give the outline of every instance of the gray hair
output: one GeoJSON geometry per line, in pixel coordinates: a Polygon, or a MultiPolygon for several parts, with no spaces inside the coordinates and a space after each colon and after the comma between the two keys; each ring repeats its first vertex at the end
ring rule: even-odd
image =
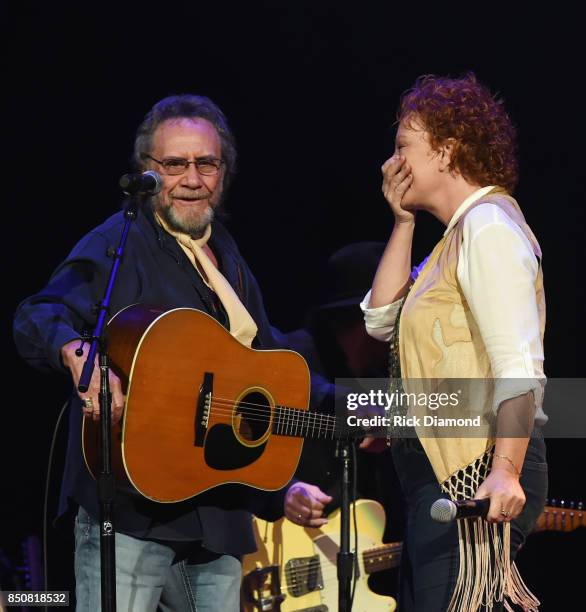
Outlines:
{"type": "Polygon", "coordinates": [[[223,158],[226,170],[223,182],[224,192],[227,188],[236,172],[237,153],[235,139],[221,110],[208,97],[189,94],[181,94],[167,97],[157,102],[147,114],[137,130],[134,146],[133,160],[138,169],[143,170],[145,166],[142,154],[151,152],[153,136],[157,128],[164,122],[171,119],[204,119],[210,122],[216,130],[220,138],[223,158]]]}

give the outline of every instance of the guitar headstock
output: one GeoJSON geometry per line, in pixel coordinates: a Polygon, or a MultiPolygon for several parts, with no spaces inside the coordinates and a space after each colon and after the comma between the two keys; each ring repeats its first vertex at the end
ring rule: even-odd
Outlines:
{"type": "Polygon", "coordinates": [[[550,500],[546,500],[546,505],[535,526],[534,532],[545,531],[572,531],[579,527],[586,527],[586,514],[582,502],[577,503],[573,502],[557,501],[554,499],[550,500]]]}

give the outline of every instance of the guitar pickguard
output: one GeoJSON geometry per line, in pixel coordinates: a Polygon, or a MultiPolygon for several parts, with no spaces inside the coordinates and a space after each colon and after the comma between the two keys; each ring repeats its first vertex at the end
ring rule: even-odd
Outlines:
{"type": "Polygon", "coordinates": [[[204,459],[206,463],[210,468],[218,470],[232,470],[252,464],[261,456],[265,449],[266,442],[258,446],[244,446],[235,438],[232,426],[224,424],[216,424],[208,431],[205,442],[204,449],[204,459]]]}
{"type": "MultiPolygon", "coordinates": [[[[263,393],[262,389],[254,387],[244,391],[237,402],[235,402],[230,425],[224,424],[213,425],[207,433],[204,444],[204,459],[209,467],[219,470],[232,470],[252,464],[261,456],[265,449],[270,432],[271,418],[271,406],[268,394],[263,393]]],[[[225,406],[221,405],[215,409],[226,411],[225,406]]]]}

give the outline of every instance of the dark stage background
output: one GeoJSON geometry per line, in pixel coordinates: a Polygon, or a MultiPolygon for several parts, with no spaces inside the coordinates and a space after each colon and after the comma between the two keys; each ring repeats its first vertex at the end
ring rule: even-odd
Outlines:
{"type": "MultiPolygon", "coordinates": [[[[12,315],[19,300],[40,288],[79,237],[119,208],[118,177],[127,171],[135,128],[155,101],[171,93],[191,92],[209,95],[226,113],[239,142],[239,175],[228,198],[229,227],[260,282],[273,323],[285,331],[297,327],[320,292],[320,270],[329,254],[349,241],[387,240],[393,219],[380,192],[380,165],[393,153],[393,119],[400,93],[423,73],[459,75],[469,70],[503,96],[520,133],[521,179],[517,196],[543,250],[548,309],[546,372],[550,377],[584,377],[584,286],[580,272],[584,261],[584,186],[581,85],[583,36],[572,13],[512,15],[488,10],[458,18],[453,8],[431,13],[422,5],[401,14],[392,3],[374,2],[269,2],[163,3],[151,6],[125,3],[31,3],[3,9],[2,36],[4,192],[4,302],[7,345],[2,422],[1,548],[14,560],[22,537],[41,530],[42,498],[52,427],[69,387],[65,378],[37,374],[17,358],[9,333],[12,315]]],[[[584,532],[533,535],[519,559],[529,583],[545,601],[544,610],[574,609],[580,593],[576,560],[584,545],[584,532]]],[[[551,498],[583,499],[583,440],[555,441],[549,444],[551,498]]],[[[67,588],[72,560],[72,539],[67,531],[51,533],[52,587],[67,588]]],[[[419,215],[414,259],[421,260],[443,231],[435,220],[419,215]]],[[[57,480],[52,485],[54,505],[57,480]]]]}

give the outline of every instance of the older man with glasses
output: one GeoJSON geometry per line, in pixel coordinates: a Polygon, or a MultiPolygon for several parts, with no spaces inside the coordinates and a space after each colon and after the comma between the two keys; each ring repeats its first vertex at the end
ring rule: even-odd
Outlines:
{"type": "MultiPolygon", "coordinates": [[[[112,314],[135,302],[169,308],[188,307],[206,312],[226,327],[242,344],[256,348],[275,348],[275,344],[257,283],[227,230],[214,217],[235,171],[236,151],[234,140],[223,113],[206,97],[183,95],[164,98],[151,109],[138,129],[133,153],[138,170],[154,170],[162,176],[161,192],[151,197],[132,227],[111,304],[112,314]]],[[[296,482],[289,489],[269,494],[238,485],[225,485],[183,502],[162,504],[118,490],[116,497],[116,555],[117,601],[119,610],[237,610],[239,606],[240,556],[255,549],[250,511],[273,521],[284,513],[294,521],[313,527],[323,524],[322,509],[330,498],[312,485],[296,482]]],[[[56,270],[45,288],[19,305],[15,323],[15,339],[21,355],[36,367],[69,370],[77,387],[85,356],[76,354],[84,329],[93,327],[96,301],[101,297],[111,262],[111,248],[117,244],[124,220],[120,211],[80,240],[66,260],[56,270]]],[[[97,368],[87,393],[71,396],[69,442],[59,513],[63,514],[72,506],[78,508],[75,524],[76,549],[75,560],[77,609],[100,609],[99,513],[96,486],[81,457],[82,414],[96,421],[99,414],[99,378],[97,368]]],[[[111,373],[113,422],[121,420],[125,401],[120,380],[111,373]]],[[[312,389],[313,408],[328,400],[325,388],[312,389]]]]}

